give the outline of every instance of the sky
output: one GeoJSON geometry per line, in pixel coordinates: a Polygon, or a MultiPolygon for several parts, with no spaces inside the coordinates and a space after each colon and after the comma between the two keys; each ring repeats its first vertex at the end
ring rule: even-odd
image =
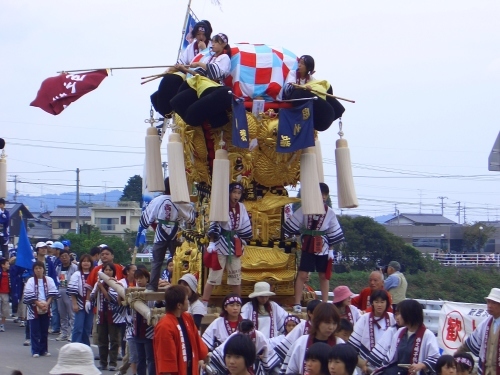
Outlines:
{"type": "MultiPolygon", "coordinates": [[[[500,34],[499,30],[500,2],[492,0],[388,1],[286,0],[221,0],[220,7],[207,0],[192,0],[191,7],[199,19],[209,19],[215,32],[228,34],[230,44],[238,42],[261,43],[286,47],[298,55],[309,54],[316,59],[316,78],[329,80],[336,95],[356,100],[356,104],[344,103],[343,129],[350,148],[359,207],[341,213],[376,216],[394,213],[441,213],[440,197],[444,197],[444,215],[457,222],[458,201],[468,222],[500,219],[500,172],[488,172],[488,156],[500,129],[500,34]]],[[[149,95],[157,90],[157,81],[140,86],[141,77],[160,72],[164,69],[116,70],[97,89],[72,104],[56,117],[28,104],[34,99],[42,81],[63,70],[175,64],[188,1],[149,0],[145,1],[101,0],[46,1],[3,0],[0,9],[0,135],[7,143],[9,181],[17,176],[19,193],[33,195],[74,191],[76,168],[80,168],[81,192],[89,195],[124,187],[129,177],[143,172],[144,140],[150,108],[149,95]]],[[[339,125],[336,121],[328,130],[320,134],[326,179],[332,193],[336,192],[334,150],[339,125]]],[[[166,161],[166,146],[162,146],[163,160],[166,161]]],[[[14,185],[10,181],[7,190],[14,191],[14,185]]],[[[460,222],[465,218],[461,209],[460,222]]]]}

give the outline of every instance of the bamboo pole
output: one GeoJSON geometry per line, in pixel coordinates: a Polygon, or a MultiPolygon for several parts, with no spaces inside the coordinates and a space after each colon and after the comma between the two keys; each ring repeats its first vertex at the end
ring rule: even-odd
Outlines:
{"type": "MultiPolygon", "coordinates": [[[[179,47],[177,60],[179,60],[180,55],[182,51],[182,47],[185,36],[185,33],[186,29],[184,28],[182,32],[182,35],[179,47]]],[[[183,26],[186,26],[186,23],[188,19],[190,11],[190,7],[192,0],[189,0],[188,3],[185,17],[183,26]]]]}
{"type": "Polygon", "coordinates": [[[309,89],[304,86],[293,83],[292,84],[293,86],[297,88],[299,88],[310,91],[314,93],[324,95],[340,100],[347,101],[353,103],[355,103],[355,101],[330,94],[321,92],[317,90],[311,89],[309,89]]]}
{"type": "Polygon", "coordinates": [[[161,65],[159,66],[144,66],[124,67],[103,68],[86,69],[68,70],[59,71],[56,73],[68,73],[81,72],[85,72],[99,70],[107,70],[105,69],[114,70],[122,70],[143,69],[164,68],[168,68],[173,66],[171,65],[161,65]]]}

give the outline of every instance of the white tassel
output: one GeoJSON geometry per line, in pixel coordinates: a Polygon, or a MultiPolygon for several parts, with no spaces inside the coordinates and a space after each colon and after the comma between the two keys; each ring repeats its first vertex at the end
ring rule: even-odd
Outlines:
{"type": "Polygon", "coordinates": [[[2,154],[0,156],[0,198],[7,198],[7,162],[6,157],[5,150],[2,150],[2,154]]]}
{"type": "Polygon", "coordinates": [[[167,145],[168,162],[170,182],[171,199],[175,203],[190,203],[190,198],[187,183],[184,161],[184,157],[183,146],[181,142],[181,136],[177,133],[172,133],[169,137],[169,141],[167,145]]]}
{"type": "Polygon", "coordinates": [[[154,127],[149,127],[147,130],[147,134],[145,139],[146,161],[147,190],[151,192],[162,192],[165,190],[161,159],[160,145],[161,146],[158,130],[154,127]]]}
{"type": "Polygon", "coordinates": [[[318,178],[319,182],[325,182],[324,176],[323,163],[321,144],[319,139],[318,138],[315,142],[315,148],[316,158],[318,173],[318,178]]]}
{"type": "Polygon", "coordinates": [[[317,164],[315,151],[313,147],[303,150],[301,157],[300,170],[301,198],[302,203],[301,206],[304,215],[321,215],[325,213],[324,205],[319,184],[317,164]]]}
{"type": "Polygon", "coordinates": [[[342,138],[336,141],[336,148],[335,152],[337,176],[337,184],[338,204],[339,208],[354,208],[358,207],[358,201],[354,185],[350,155],[350,151],[348,147],[348,142],[342,138]]]}
{"type": "Polygon", "coordinates": [[[209,220],[212,221],[229,222],[229,185],[230,163],[227,151],[223,149],[220,149],[215,151],[215,158],[213,162],[213,170],[211,191],[209,220]]]}

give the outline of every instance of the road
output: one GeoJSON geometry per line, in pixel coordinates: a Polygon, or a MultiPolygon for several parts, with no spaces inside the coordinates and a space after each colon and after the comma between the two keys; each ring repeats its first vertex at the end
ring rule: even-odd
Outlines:
{"type": "MultiPolygon", "coordinates": [[[[58,336],[49,334],[49,338],[48,347],[51,357],[32,358],[30,348],[22,345],[25,340],[25,328],[20,326],[11,319],[8,319],[5,326],[7,332],[0,332],[0,352],[1,356],[0,367],[0,375],[11,375],[13,370],[20,370],[25,375],[42,375],[49,374],[49,371],[55,366],[60,348],[69,342],[59,342],[54,339],[58,336]]],[[[105,371],[103,375],[113,374],[116,372],[105,371]]],[[[97,354],[97,348],[93,347],[94,354],[97,354]]],[[[95,362],[97,366],[99,362],[95,362]]]]}

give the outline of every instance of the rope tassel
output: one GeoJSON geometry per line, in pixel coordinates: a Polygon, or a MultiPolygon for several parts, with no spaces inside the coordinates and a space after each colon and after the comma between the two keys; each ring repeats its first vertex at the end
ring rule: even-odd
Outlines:
{"type": "Polygon", "coordinates": [[[169,141],[167,145],[167,150],[169,166],[170,186],[172,202],[177,203],[189,203],[190,201],[189,193],[187,183],[184,161],[184,157],[183,146],[181,142],[181,136],[177,133],[172,133],[169,137],[169,141]]]}
{"type": "Polygon", "coordinates": [[[213,169],[211,193],[209,221],[229,222],[229,185],[230,163],[227,150],[219,149],[215,151],[215,158],[213,162],[213,169]]]}
{"type": "Polygon", "coordinates": [[[347,140],[343,139],[342,122],[340,118],[339,123],[339,131],[338,133],[340,137],[336,142],[336,148],[335,152],[337,176],[337,184],[338,204],[339,208],[354,208],[358,207],[358,201],[354,185],[350,153],[347,140]]]}
{"type": "Polygon", "coordinates": [[[158,130],[152,126],[147,129],[147,134],[145,138],[146,166],[146,177],[147,187],[150,192],[163,192],[165,189],[161,161],[160,142],[160,138],[158,134],[158,130]]]}
{"type": "Polygon", "coordinates": [[[316,152],[314,147],[306,148],[302,153],[300,163],[300,176],[301,190],[302,210],[305,215],[321,215],[325,213],[325,210],[319,185],[317,161],[316,158],[316,152]]]}

